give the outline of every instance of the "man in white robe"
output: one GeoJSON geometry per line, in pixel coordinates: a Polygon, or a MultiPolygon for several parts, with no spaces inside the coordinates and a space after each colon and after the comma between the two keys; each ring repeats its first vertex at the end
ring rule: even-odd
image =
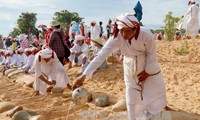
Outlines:
{"type": "Polygon", "coordinates": [[[190,17],[188,18],[186,30],[187,38],[192,38],[190,37],[194,38],[197,37],[199,29],[199,7],[196,3],[195,5],[195,0],[190,0],[188,5],[190,6],[186,14],[184,15],[190,17]]]}
{"type": "Polygon", "coordinates": [[[8,50],[8,51],[10,55],[10,59],[9,57],[10,63],[9,61],[9,66],[12,67],[17,65],[18,59],[17,55],[13,53],[13,50],[8,50]]]}
{"type": "Polygon", "coordinates": [[[166,105],[166,97],[165,84],[161,73],[159,64],[157,58],[156,48],[156,44],[152,34],[150,30],[146,28],[140,26],[138,21],[136,17],[132,14],[124,14],[117,17],[115,25],[114,34],[107,42],[99,53],[92,61],[88,66],[80,77],[76,81],[72,89],[74,89],[82,85],[86,77],[89,77],[103,62],[108,55],[115,51],[120,49],[122,54],[124,57],[123,65],[124,67],[124,78],[126,86],[126,100],[129,120],[138,120],[136,119],[148,120],[150,116],[156,115],[157,113],[161,112],[166,105]]]}
{"type": "Polygon", "coordinates": [[[29,48],[27,48],[24,50],[26,55],[26,59],[27,59],[24,65],[24,67],[23,65],[21,69],[25,71],[27,71],[32,67],[35,56],[34,54],[33,56],[31,49],[29,48]]]}
{"type": "Polygon", "coordinates": [[[70,90],[71,88],[71,86],[69,84],[69,79],[66,73],[66,71],[65,69],[58,59],[55,52],[48,48],[46,48],[37,53],[34,60],[35,74],[35,78],[34,85],[35,91],[34,95],[45,94],[47,90],[49,90],[48,92],[52,91],[47,88],[59,87],[63,87],[67,86],[70,90]],[[50,87],[47,86],[50,85],[50,87]]]}
{"type": "Polygon", "coordinates": [[[23,49],[22,48],[18,48],[20,49],[16,49],[18,50],[16,51],[18,56],[18,61],[17,65],[18,67],[22,67],[25,63],[25,60],[26,56],[23,49]]]}
{"type": "Polygon", "coordinates": [[[6,56],[6,50],[1,50],[1,53],[0,53],[3,58],[3,59],[0,64],[1,65],[5,65],[7,57],[6,56]]]}
{"type": "Polygon", "coordinates": [[[100,38],[100,36],[101,30],[99,25],[95,23],[97,22],[93,20],[91,23],[90,34],[91,32],[91,45],[92,49],[94,46],[94,42],[93,44],[92,40],[96,40],[100,38]]]}

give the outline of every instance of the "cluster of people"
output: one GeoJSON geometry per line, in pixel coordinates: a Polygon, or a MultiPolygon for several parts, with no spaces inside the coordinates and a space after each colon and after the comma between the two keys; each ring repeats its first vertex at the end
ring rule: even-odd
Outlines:
{"type": "MultiPolygon", "coordinates": [[[[34,85],[35,91],[33,95],[45,94],[45,93],[50,91],[54,87],[66,87],[71,89],[71,85],[69,83],[69,79],[63,65],[65,64],[65,62],[69,63],[69,68],[76,66],[82,66],[82,70],[79,74],[83,72],[89,63],[98,53],[103,46],[106,41],[107,35],[103,34],[102,21],[99,27],[94,20],[91,23],[90,36],[87,35],[87,31],[84,28],[83,22],[79,24],[73,21],[71,23],[68,32],[66,29],[63,31],[58,21],[52,20],[50,23],[51,28],[47,28],[46,25],[40,26],[43,32],[39,32],[39,35],[32,40],[30,40],[28,35],[24,34],[21,34],[15,38],[5,38],[2,48],[4,48],[0,50],[0,64],[3,68],[4,73],[6,70],[15,68],[16,70],[21,71],[27,74],[30,73],[35,73],[35,80],[34,85]],[[70,53],[67,59],[66,57],[66,47],[69,49],[70,53]],[[87,37],[91,38],[89,42],[87,42],[87,37]]],[[[106,62],[105,60],[103,67],[107,66],[106,62]]],[[[111,24],[111,20],[109,20],[109,24],[111,24]]],[[[111,31],[109,27],[109,31],[111,35],[111,31]]]]}

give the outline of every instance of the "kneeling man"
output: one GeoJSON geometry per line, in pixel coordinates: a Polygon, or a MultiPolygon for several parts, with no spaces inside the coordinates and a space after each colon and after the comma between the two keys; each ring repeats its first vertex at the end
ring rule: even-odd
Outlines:
{"type": "Polygon", "coordinates": [[[63,87],[67,85],[68,88],[71,89],[71,87],[69,84],[69,79],[66,73],[66,71],[62,64],[60,62],[56,55],[56,53],[52,50],[48,48],[46,48],[37,53],[34,60],[35,73],[35,77],[34,86],[35,90],[36,90],[34,95],[45,94],[45,93],[50,91],[49,88],[58,87],[63,87]]]}

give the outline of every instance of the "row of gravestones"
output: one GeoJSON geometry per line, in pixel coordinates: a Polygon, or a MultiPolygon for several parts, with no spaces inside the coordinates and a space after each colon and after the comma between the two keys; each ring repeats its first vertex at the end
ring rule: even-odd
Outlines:
{"type": "Polygon", "coordinates": [[[11,102],[0,102],[0,115],[1,113],[4,117],[8,117],[9,119],[9,117],[13,120],[48,120],[45,116],[41,115],[37,115],[37,113],[31,111],[25,110],[22,109],[24,108],[20,106],[16,106],[11,102]]]}
{"type": "MultiPolygon", "coordinates": [[[[5,71],[4,72],[4,76],[8,76],[6,77],[11,78],[14,76],[16,79],[13,81],[15,82],[23,84],[25,84],[30,87],[33,87],[34,77],[33,75],[29,74],[28,75],[23,73],[24,74],[19,76],[21,77],[17,77],[20,75],[16,75],[21,73],[23,72],[14,68],[13,69],[9,69],[5,71]]],[[[32,112],[27,111],[23,111],[21,107],[17,106],[13,108],[11,109],[13,110],[9,110],[9,113],[7,111],[6,114],[8,116],[13,116],[14,120],[18,120],[18,118],[20,118],[19,120],[39,120],[45,116],[33,116],[32,112]],[[16,113],[16,115],[13,114],[14,113],[16,113]],[[12,114],[11,114],[10,114],[11,111],[12,114]]],[[[110,105],[109,97],[106,95],[102,95],[95,99],[95,105],[99,107],[105,107],[110,105]]],[[[114,105],[113,106],[113,111],[125,111],[126,109],[126,105],[125,100],[122,100],[120,101],[114,105]]],[[[70,97],[72,93],[68,91],[63,91],[63,89],[59,88],[54,88],[53,90],[52,88],[52,93],[63,93],[63,97],[70,97]]],[[[88,93],[87,94],[87,98],[86,96],[87,102],[90,102],[92,99],[92,95],[88,93]]],[[[78,105],[79,101],[80,102],[82,101],[78,99],[74,100],[72,95],[72,99],[74,103],[78,105]]],[[[5,102],[3,106],[7,105],[9,106],[8,102],[5,102]]],[[[8,108],[6,107],[1,107],[4,108],[8,108]]],[[[81,95],[85,95],[83,94],[81,93],[81,95]]]]}

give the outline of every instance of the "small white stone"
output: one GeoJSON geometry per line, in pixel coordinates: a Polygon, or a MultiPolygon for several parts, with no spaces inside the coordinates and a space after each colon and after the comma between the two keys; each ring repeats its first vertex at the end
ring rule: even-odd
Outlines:
{"type": "Polygon", "coordinates": [[[82,88],[78,88],[74,90],[72,94],[72,101],[77,105],[82,105],[88,102],[88,93],[82,88]]]}
{"type": "Polygon", "coordinates": [[[112,110],[115,111],[123,111],[127,110],[126,104],[126,100],[124,99],[120,100],[119,100],[116,104],[112,106],[112,110]]]}
{"type": "Polygon", "coordinates": [[[107,95],[103,95],[95,99],[95,105],[100,107],[104,107],[109,105],[110,104],[109,97],[107,95]]]}

